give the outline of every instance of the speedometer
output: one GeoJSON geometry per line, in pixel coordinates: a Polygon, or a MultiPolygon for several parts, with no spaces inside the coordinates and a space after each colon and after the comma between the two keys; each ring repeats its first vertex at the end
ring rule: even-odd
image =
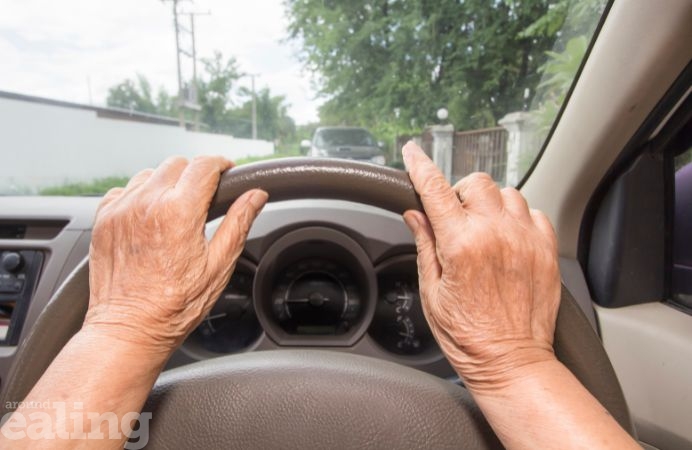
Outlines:
{"type": "Polygon", "coordinates": [[[279,278],[273,293],[273,313],[280,326],[287,332],[293,334],[342,334],[348,331],[354,320],[359,316],[361,301],[358,287],[349,271],[340,264],[321,258],[311,258],[292,264],[279,278]]]}
{"type": "Polygon", "coordinates": [[[357,241],[337,230],[318,226],[312,226],[291,231],[278,238],[266,251],[257,268],[253,289],[259,321],[268,337],[280,346],[353,346],[364,334],[375,310],[376,280],[371,262],[367,254],[357,241]]]}
{"type": "Polygon", "coordinates": [[[207,351],[215,353],[235,353],[245,349],[258,339],[262,332],[254,310],[252,295],[253,274],[238,268],[231,278],[228,284],[210,311],[190,337],[190,343],[207,351]]]}

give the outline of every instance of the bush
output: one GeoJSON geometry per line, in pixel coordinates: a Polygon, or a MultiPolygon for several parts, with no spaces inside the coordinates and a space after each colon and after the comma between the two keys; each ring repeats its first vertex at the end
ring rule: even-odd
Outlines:
{"type": "Polygon", "coordinates": [[[96,179],[89,182],[69,183],[63,185],[44,188],[39,190],[39,195],[48,196],[98,196],[103,195],[109,190],[114,187],[124,187],[129,180],[129,177],[105,177],[107,178],[96,179]]]}

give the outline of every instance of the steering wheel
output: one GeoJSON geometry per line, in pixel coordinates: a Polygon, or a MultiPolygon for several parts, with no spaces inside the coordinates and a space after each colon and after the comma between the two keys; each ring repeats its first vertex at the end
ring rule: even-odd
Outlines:
{"type": "MultiPolygon", "coordinates": [[[[408,367],[367,357],[329,351],[305,350],[280,350],[239,354],[212,359],[164,372],[157,381],[143,410],[152,413],[149,432],[149,448],[409,448],[502,448],[500,443],[468,392],[463,387],[408,367]]],[[[260,187],[268,192],[270,201],[300,198],[324,198],[348,200],[372,205],[398,213],[411,209],[423,210],[406,172],[379,166],[344,160],[294,158],[268,161],[235,168],[224,173],[209,211],[209,220],[222,216],[237,196],[251,188],[260,187]]],[[[73,272],[50,301],[19,348],[2,395],[3,415],[11,403],[23,400],[59,351],[80,328],[88,305],[88,263],[85,259],[73,272]]],[[[554,344],[556,355],[629,433],[634,434],[630,416],[617,378],[597,335],[570,294],[563,286],[554,344]]]]}

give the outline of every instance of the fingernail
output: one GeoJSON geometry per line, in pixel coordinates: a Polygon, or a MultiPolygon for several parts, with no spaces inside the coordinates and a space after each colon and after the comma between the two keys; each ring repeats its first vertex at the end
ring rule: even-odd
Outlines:
{"type": "Polygon", "coordinates": [[[418,151],[418,147],[413,141],[409,141],[403,146],[402,150],[402,154],[405,166],[408,170],[410,168],[413,162],[414,153],[418,151]]]}
{"type": "Polygon", "coordinates": [[[415,233],[419,227],[420,225],[418,218],[415,213],[404,213],[403,217],[405,222],[412,232],[415,233]]]}
{"type": "Polygon", "coordinates": [[[261,208],[265,204],[268,199],[268,193],[262,190],[257,189],[253,191],[248,201],[255,209],[261,208]]]}

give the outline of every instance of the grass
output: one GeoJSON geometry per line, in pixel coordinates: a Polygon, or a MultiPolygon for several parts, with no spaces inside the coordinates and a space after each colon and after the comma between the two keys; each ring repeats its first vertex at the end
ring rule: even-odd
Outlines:
{"type": "MultiPolygon", "coordinates": [[[[104,177],[87,182],[67,183],[62,185],[47,187],[39,190],[38,194],[44,196],[99,196],[103,195],[109,190],[114,187],[122,187],[126,185],[130,177],[104,177]]],[[[300,156],[299,151],[285,151],[265,156],[253,156],[242,158],[235,160],[237,166],[265,160],[296,156],[300,156]]]]}
{"type": "Polygon", "coordinates": [[[96,179],[89,182],[68,183],[66,184],[44,188],[39,190],[39,195],[46,196],[96,196],[105,194],[109,190],[114,187],[124,187],[127,183],[130,177],[105,177],[107,178],[96,179]]]}

